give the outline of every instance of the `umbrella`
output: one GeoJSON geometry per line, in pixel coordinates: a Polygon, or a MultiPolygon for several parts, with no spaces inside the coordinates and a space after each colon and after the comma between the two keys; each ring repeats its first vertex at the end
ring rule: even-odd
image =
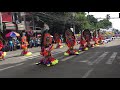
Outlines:
{"type": "Polygon", "coordinates": [[[4,36],[9,37],[13,37],[20,36],[20,34],[16,32],[10,32],[4,36]]]}

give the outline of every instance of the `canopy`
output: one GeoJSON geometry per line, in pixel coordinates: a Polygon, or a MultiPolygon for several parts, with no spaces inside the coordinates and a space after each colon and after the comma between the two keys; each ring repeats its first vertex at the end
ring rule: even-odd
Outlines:
{"type": "Polygon", "coordinates": [[[12,32],[14,31],[10,32],[9,33],[4,36],[6,37],[13,37],[20,36],[20,34],[16,32],[12,32]]]}

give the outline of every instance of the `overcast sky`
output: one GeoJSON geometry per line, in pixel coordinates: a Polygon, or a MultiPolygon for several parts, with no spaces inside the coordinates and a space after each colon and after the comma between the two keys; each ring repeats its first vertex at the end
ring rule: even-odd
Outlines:
{"type": "MultiPolygon", "coordinates": [[[[102,17],[100,18],[105,18],[107,14],[111,14],[110,15],[111,18],[114,17],[119,17],[119,14],[120,12],[89,12],[89,15],[94,15],[94,17],[98,18],[102,17]]],[[[112,23],[113,28],[118,29],[120,30],[120,19],[111,19],[110,20],[112,23]]]]}

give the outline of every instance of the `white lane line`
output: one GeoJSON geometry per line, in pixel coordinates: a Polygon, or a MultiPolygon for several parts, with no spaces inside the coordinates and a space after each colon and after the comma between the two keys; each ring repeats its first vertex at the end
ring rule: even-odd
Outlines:
{"type": "Polygon", "coordinates": [[[114,61],[117,54],[117,52],[113,52],[112,56],[110,57],[106,63],[107,64],[112,64],[113,60],[114,61]]]}
{"type": "Polygon", "coordinates": [[[59,60],[60,59],[64,57],[65,56],[61,56],[57,58],[55,58],[59,60]]]}
{"type": "Polygon", "coordinates": [[[94,69],[93,68],[91,69],[85,73],[85,75],[81,78],[87,78],[94,69]]]}
{"type": "MultiPolygon", "coordinates": [[[[76,56],[77,55],[72,55],[74,56],[68,56],[68,57],[61,60],[61,61],[65,61],[76,56]]],[[[83,53],[84,53],[84,51],[79,54],[79,55],[83,53]]]]}
{"type": "Polygon", "coordinates": [[[88,61],[91,59],[96,56],[99,52],[96,52],[96,53],[92,55],[92,56],[88,58],[89,60],[88,60],[78,61],[79,62],[87,62],[88,65],[90,62],[91,61],[88,61]]]}
{"type": "Polygon", "coordinates": [[[87,64],[90,65],[91,65],[90,59],[91,59],[98,55],[100,52],[97,52],[94,54],[90,57],[89,56],[89,60],[86,61],[88,61],[87,64]]]}
{"type": "Polygon", "coordinates": [[[105,52],[94,61],[90,63],[89,64],[89,65],[93,65],[94,63],[98,64],[102,59],[103,61],[103,58],[110,52],[105,52]]]}
{"type": "Polygon", "coordinates": [[[71,58],[77,56],[75,55],[71,56],[68,56],[68,57],[61,60],[61,61],[65,61],[71,58]]]}
{"type": "Polygon", "coordinates": [[[76,61],[79,62],[88,62],[88,60],[83,60],[85,61],[76,61]]]}
{"type": "Polygon", "coordinates": [[[21,63],[13,66],[11,66],[1,69],[0,70],[1,71],[11,68],[22,65],[23,64],[25,63],[21,63]]]}

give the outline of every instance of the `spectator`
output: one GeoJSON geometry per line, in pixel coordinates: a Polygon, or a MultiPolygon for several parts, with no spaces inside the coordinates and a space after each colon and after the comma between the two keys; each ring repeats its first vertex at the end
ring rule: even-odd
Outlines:
{"type": "Polygon", "coordinates": [[[21,48],[20,45],[21,47],[20,42],[17,38],[16,43],[17,49],[20,49],[21,48]]]}
{"type": "Polygon", "coordinates": [[[39,47],[41,43],[41,41],[39,37],[37,39],[37,46],[39,47]]]}
{"type": "Polygon", "coordinates": [[[13,51],[13,42],[11,38],[9,41],[9,50],[12,51],[13,51]]]}

